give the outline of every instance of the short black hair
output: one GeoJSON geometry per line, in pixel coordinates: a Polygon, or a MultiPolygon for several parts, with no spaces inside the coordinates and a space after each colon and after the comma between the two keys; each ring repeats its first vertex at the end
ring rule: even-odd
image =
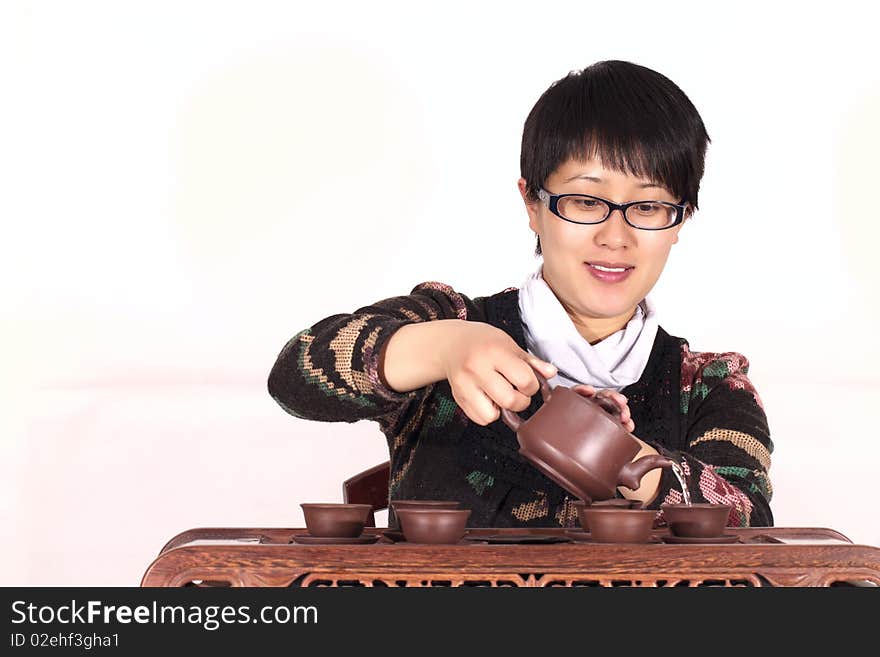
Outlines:
{"type": "MultiPolygon", "coordinates": [[[[627,61],[609,60],[598,62],[554,82],[541,96],[530,112],[524,124],[521,148],[521,177],[526,180],[527,199],[538,201],[538,191],[557,168],[571,158],[585,159],[600,158],[606,167],[657,182],[667,188],[677,199],[698,208],[698,189],[704,172],[705,153],[710,139],[699,113],[684,92],[668,78],[653,70],[627,61]]],[[[541,255],[540,237],[534,253],[541,255]]]]}

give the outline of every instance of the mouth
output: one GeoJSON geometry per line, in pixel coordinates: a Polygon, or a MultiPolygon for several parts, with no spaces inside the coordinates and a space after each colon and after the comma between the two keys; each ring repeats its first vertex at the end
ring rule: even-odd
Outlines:
{"type": "Polygon", "coordinates": [[[585,262],[588,271],[593,277],[603,282],[612,283],[620,282],[628,277],[635,266],[628,263],[594,262],[585,262]]]}

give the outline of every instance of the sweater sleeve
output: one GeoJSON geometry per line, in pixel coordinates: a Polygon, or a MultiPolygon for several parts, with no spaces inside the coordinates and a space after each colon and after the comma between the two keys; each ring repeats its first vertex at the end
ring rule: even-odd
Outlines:
{"type": "Polygon", "coordinates": [[[379,358],[385,344],[397,329],[406,324],[444,319],[468,319],[473,303],[444,283],[426,282],[416,286],[409,295],[389,298],[361,308],[350,314],[333,315],[294,335],[281,350],[268,377],[268,393],[288,414],[308,420],[352,422],[366,419],[379,421],[383,425],[393,416],[400,416],[405,408],[420,403],[429,395],[433,385],[405,393],[393,391],[379,377],[379,358]]]}
{"type": "MultiPolygon", "coordinates": [[[[681,408],[685,422],[684,451],[660,450],[681,464],[692,501],[732,505],[728,526],[773,526],[773,519],[769,503],[772,496],[772,488],[768,474],[773,446],[762,402],[748,376],[749,362],[743,355],[734,352],[708,353],[690,352],[683,344],[681,408]]],[[[660,491],[654,505],[682,502],[681,487],[670,468],[664,469],[660,491]]]]}

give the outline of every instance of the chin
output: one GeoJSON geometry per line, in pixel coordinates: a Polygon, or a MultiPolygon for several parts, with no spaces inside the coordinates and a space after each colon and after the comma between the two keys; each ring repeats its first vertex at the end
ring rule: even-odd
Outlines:
{"type": "Polygon", "coordinates": [[[597,319],[610,319],[618,317],[625,313],[630,312],[637,302],[630,305],[621,303],[607,304],[609,303],[587,303],[582,304],[583,311],[585,316],[597,319]]]}
{"type": "Polygon", "coordinates": [[[589,295],[581,295],[580,301],[584,308],[589,308],[600,314],[603,317],[613,317],[625,312],[633,307],[640,301],[642,297],[635,299],[635,295],[630,291],[621,290],[618,292],[607,290],[591,290],[589,295]]]}

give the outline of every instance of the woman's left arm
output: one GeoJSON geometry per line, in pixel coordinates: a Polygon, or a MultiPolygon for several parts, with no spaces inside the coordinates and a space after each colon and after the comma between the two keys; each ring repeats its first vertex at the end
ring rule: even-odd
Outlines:
{"type": "MultiPolygon", "coordinates": [[[[673,451],[654,445],[657,450],[680,464],[686,475],[688,490],[693,502],[704,502],[730,504],[733,508],[728,522],[729,526],[773,526],[773,518],[769,503],[772,496],[772,486],[768,475],[773,447],[765,412],[760,398],[748,377],[749,361],[739,353],[691,353],[685,348],[682,377],[681,409],[685,426],[685,450],[673,451]]],[[[664,468],[656,496],[650,506],[657,509],[661,503],[680,503],[682,499],[681,487],[670,468],[664,468]]]]}

